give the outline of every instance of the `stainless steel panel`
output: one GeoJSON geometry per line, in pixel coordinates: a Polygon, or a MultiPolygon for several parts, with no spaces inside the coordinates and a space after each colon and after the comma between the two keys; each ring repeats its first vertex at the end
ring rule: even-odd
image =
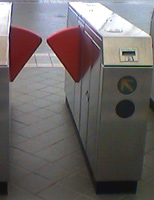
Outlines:
{"type": "Polygon", "coordinates": [[[152,68],[145,68],[141,69],[139,68],[127,68],[123,69],[119,68],[104,68],[104,79],[103,79],[101,115],[100,124],[100,131],[98,141],[98,150],[97,171],[97,175],[96,177],[97,181],[132,180],[140,180],[142,166],[144,149],[145,139],[147,120],[147,115],[149,103],[151,76],[152,68]],[[125,76],[131,76],[135,78],[137,82],[137,87],[135,91],[129,95],[125,95],[119,92],[117,85],[119,80],[125,76]],[[135,106],[135,111],[133,115],[127,118],[122,118],[117,115],[115,111],[117,104],[121,101],[126,99],[133,102],[135,106]]]}
{"type": "Polygon", "coordinates": [[[132,1],[128,3],[129,2],[118,3],[116,2],[107,1],[103,2],[103,4],[116,13],[123,17],[130,22],[144,31],[149,34],[150,32],[150,21],[152,13],[152,10],[154,6],[154,2],[152,2],[144,3],[147,1],[132,1]]]}
{"type": "Polygon", "coordinates": [[[74,116],[74,96],[75,92],[74,87],[75,89],[75,83],[74,81],[67,71],[65,71],[65,91],[68,103],[72,113],[74,116]]]}
{"type": "MultiPolygon", "coordinates": [[[[153,39],[152,42],[152,47],[154,47],[154,10],[153,13],[151,21],[151,25],[150,34],[151,35],[153,39]]],[[[153,72],[152,78],[153,77],[152,83],[151,94],[152,101],[153,100],[154,102],[154,69],[153,72]]],[[[154,57],[154,48],[153,50],[153,59],[154,57]]]]}
{"type": "MultiPolygon", "coordinates": [[[[74,111],[75,95],[75,82],[66,70],[65,73],[65,91],[66,95],[71,111],[74,117],[74,111]]],[[[67,26],[68,27],[74,26],[78,25],[78,19],[74,12],[69,8],[68,11],[67,26]]]]}
{"type": "Polygon", "coordinates": [[[80,136],[82,140],[83,144],[86,150],[87,136],[88,120],[89,102],[89,97],[90,93],[89,89],[90,77],[91,65],[92,47],[92,42],[90,38],[84,32],[83,37],[83,58],[82,67],[83,65],[82,74],[82,84],[81,101],[81,107],[80,112],[81,110],[80,123],[80,136]]]}
{"type": "MultiPolygon", "coordinates": [[[[75,92],[74,101],[74,118],[76,125],[76,126],[79,132],[80,126],[80,116],[81,100],[81,81],[75,83],[75,89],[74,87],[75,92]]],[[[78,17],[78,26],[80,27],[81,33],[82,35],[83,33],[84,25],[79,19],[78,17]]],[[[82,46],[81,48],[81,52],[83,50],[82,46]]],[[[82,66],[82,59],[80,62],[82,66]]],[[[83,45],[82,41],[81,44],[82,45],[83,45]]],[[[82,36],[81,37],[82,39],[82,36]]],[[[81,53],[82,55],[82,52],[81,53]]]]}
{"type": "Polygon", "coordinates": [[[69,7],[68,9],[67,22],[67,27],[69,27],[78,25],[78,17],[74,11],[69,7]]]}
{"type": "Polygon", "coordinates": [[[5,64],[7,66],[9,62],[8,60],[9,42],[9,37],[10,23],[11,13],[11,9],[12,3],[0,3],[0,48],[1,46],[0,51],[0,66],[1,64],[4,68],[5,64]]]}
{"type": "MultiPolygon", "coordinates": [[[[74,81],[66,71],[65,82],[65,89],[67,98],[69,103],[70,103],[70,107],[72,111],[73,115],[76,125],[76,126],[79,131],[80,121],[80,112],[81,94],[81,80],[79,83],[75,82],[74,81]],[[70,84],[72,85],[69,85],[70,84]]],[[[68,10],[68,14],[67,25],[68,27],[73,26],[80,26],[82,30],[84,26],[77,15],[76,14],[70,7],[68,10]]]]}
{"type": "Polygon", "coordinates": [[[129,37],[127,36],[136,37],[134,36],[141,37],[149,37],[149,35],[129,22],[103,5],[99,3],[91,3],[75,2],[71,2],[70,5],[73,9],[75,9],[78,14],[79,15],[80,15],[82,19],[88,23],[91,27],[97,31],[97,33],[103,37],[129,37]]]}
{"type": "Polygon", "coordinates": [[[115,13],[104,6],[98,3],[81,3],[73,2],[69,5],[74,9],[75,9],[78,14],[81,18],[84,21],[88,24],[90,28],[94,30],[99,36],[103,38],[104,58],[104,64],[107,65],[123,65],[123,62],[120,61],[119,54],[120,49],[118,48],[134,48],[138,49],[140,57],[139,57],[138,61],[130,62],[126,61],[128,62],[124,65],[139,65],[137,66],[144,65],[151,65],[153,64],[152,53],[151,55],[152,49],[152,45],[150,36],[146,33],[115,13]]]}
{"type": "Polygon", "coordinates": [[[129,65],[136,66],[149,66],[153,65],[152,48],[152,41],[150,37],[144,37],[146,38],[139,37],[135,37],[131,38],[131,37],[116,38],[110,37],[112,38],[106,37],[108,38],[103,38],[103,43],[104,61],[104,65],[110,65],[114,66],[117,65],[122,67],[127,66],[131,66],[129,65]],[[130,62],[125,62],[125,63],[120,60],[120,49],[129,49],[132,48],[137,49],[138,57],[138,61],[130,62]]]}
{"type": "Polygon", "coordinates": [[[81,102],[81,106],[80,113],[81,111],[80,120],[80,137],[81,137],[84,148],[87,149],[87,136],[88,120],[88,114],[89,108],[88,110],[89,106],[88,102],[89,100],[89,89],[90,73],[90,67],[87,71],[87,72],[82,80],[82,85],[81,102]]]}
{"type": "Polygon", "coordinates": [[[89,110],[88,127],[87,147],[87,152],[89,160],[91,164],[91,166],[95,174],[96,166],[96,162],[97,152],[96,150],[97,142],[99,115],[99,96],[101,84],[100,79],[101,81],[101,67],[102,55],[102,51],[98,45],[93,42],[92,42],[91,69],[90,87],[89,100],[89,110]]]}
{"type": "Polygon", "coordinates": [[[74,118],[76,125],[76,126],[79,131],[80,123],[80,112],[81,104],[80,106],[81,102],[81,80],[79,83],[75,83],[74,94],[74,118]]]}
{"type": "Polygon", "coordinates": [[[0,150],[1,148],[0,155],[0,182],[6,182],[8,181],[8,177],[9,157],[8,153],[9,149],[9,68],[5,68],[5,65],[3,69],[1,66],[0,71],[0,110],[0,150]]]}
{"type": "Polygon", "coordinates": [[[153,101],[154,101],[154,69],[152,72],[152,78],[153,76],[152,80],[151,91],[151,95],[150,96],[153,101]]]}

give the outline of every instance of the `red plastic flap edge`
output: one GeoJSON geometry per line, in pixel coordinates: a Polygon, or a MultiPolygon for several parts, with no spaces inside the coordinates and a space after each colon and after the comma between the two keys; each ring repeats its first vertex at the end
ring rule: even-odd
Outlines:
{"type": "Polygon", "coordinates": [[[18,27],[11,26],[10,29],[10,45],[9,50],[10,68],[10,81],[14,81],[14,80],[26,63],[32,55],[37,48],[41,43],[42,39],[37,35],[28,30],[18,27]]]}
{"type": "Polygon", "coordinates": [[[72,77],[73,78],[75,82],[79,82],[81,78],[81,36],[80,28],[77,26],[75,27],[68,28],[51,35],[47,40],[47,42],[51,48],[55,53],[63,64],[66,69],[72,77]]]}

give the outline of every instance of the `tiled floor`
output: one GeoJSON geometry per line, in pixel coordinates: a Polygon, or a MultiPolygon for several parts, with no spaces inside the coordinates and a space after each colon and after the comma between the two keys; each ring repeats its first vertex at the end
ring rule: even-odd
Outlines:
{"type": "Polygon", "coordinates": [[[49,53],[37,53],[33,54],[33,55],[29,60],[25,66],[26,67],[63,67],[61,63],[57,57],[53,52],[49,53]]]}
{"type": "Polygon", "coordinates": [[[142,181],[139,182],[138,191],[136,195],[95,195],[95,193],[79,146],[72,120],[65,102],[64,83],[64,68],[60,67],[40,68],[42,67],[26,67],[11,85],[11,99],[12,125],[10,137],[10,170],[9,193],[8,197],[0,196],[0,200],[91,200],[152,200],[154,197],[154,125],[154,114],[149,108],[149,119],[144,166],[142,181]]]}

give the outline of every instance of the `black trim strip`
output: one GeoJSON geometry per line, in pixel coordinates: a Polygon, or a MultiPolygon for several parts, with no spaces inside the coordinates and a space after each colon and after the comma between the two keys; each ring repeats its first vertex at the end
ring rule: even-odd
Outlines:
{"type": "Polygon", "coordinates": [[[154,112],[154,102],[150,97],[150,107],[153,112],[154,112]]]}
{"type": "Polygon", "coordinates": [[[7,195],[8,193],[8,183],[6,182],[0,182],[0,195],[7,195]]]}

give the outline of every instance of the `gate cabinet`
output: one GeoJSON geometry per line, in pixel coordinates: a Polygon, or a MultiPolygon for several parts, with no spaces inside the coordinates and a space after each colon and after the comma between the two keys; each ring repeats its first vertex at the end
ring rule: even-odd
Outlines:
{"type": "Polygon", "coordinates": [[[14,81],[14,80],[20,72],[23,67],[34,52],[41,42],[41,38],[35,34],[29,31],[22,28],[16,27],[11,26],[12,3],[2,3],[1,1],[0,6],[0,195],[8,193],[9,169],[9,143],[10,121],[10,114],[9,91],[9,87],[10,81],[14,81]]]}
{"type": "Polygon", "coordinates": [[[96,189],[96,193],[136,193],[137,181],[140,180],[142,170],[147,123],[147,116],[151,82],[153,61],[152,54],[152,44],[151,37],[146,33],[107,8],[101,4],[95,3],[79,3],[69,3],[68,14],[68,27],[76,26],[80,27],[81,35],[81,74],[79,81],[75,81],[66,70],[65,85],[66,99],[73,116],[83,148],[85,155],[96,189]]]}
{"type": "Polygon", "coordinates": [[[0,150],[0,193],[6,193],[7,189],[7,184],[9,173],[8,174],[9,162],[9,157],[8,152],[9,146],[8,148],[9,138],[9,94],[9,61],[8,57],[9,49],[9,37],[8,39],[10,25],[11,9],[11,4],[0,3],[0,54],[0,150]]]}

